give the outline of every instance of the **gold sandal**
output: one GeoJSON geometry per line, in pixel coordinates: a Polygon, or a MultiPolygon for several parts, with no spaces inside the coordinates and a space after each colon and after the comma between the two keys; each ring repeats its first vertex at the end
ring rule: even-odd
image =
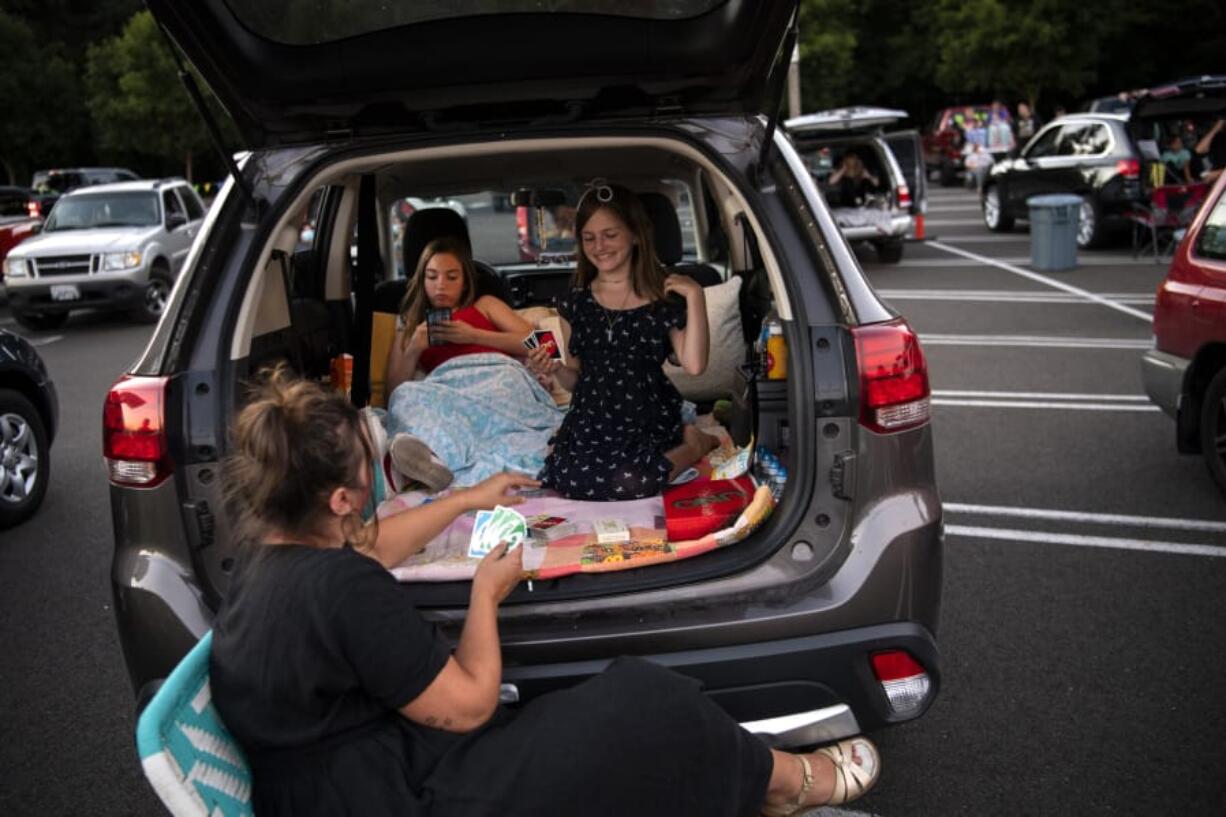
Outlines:
{"type": "Polygon", "coordinates": [[[776,805],[763,805],[762,814],[766,817],[788,817],[819,806],[844,804],[860,797],[873,787],[880,773],[880,757],[874,744],[866,738],[857,736],[819,749],[813,754],[823,754],[831,760],[835,771],[832,795],[827,802],[819,804],[804,804],[804,798],[815,783],[809,759],[803,755],[793,755],[800,761],[802,769],[802,784],[794,800],[788,803],[776,805]],[[856,753],[858,749],[861,762],[857,762],[856,753]]]}
{"type": "Polygon", "coordinates": [[[859,798],[872,788],[880,774],[880,756],[874,744],[866,738],[858,736],[818,749],[817,753],[827,755],[834,765],[836,774],[832,796],[826,805],[840,805],[859,798]]]}

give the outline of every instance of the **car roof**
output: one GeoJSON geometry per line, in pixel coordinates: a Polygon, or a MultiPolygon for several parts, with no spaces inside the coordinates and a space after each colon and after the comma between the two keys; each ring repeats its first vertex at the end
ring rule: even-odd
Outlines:
{"type": "Polygon", "coordinates": [[[258,0],[148,0],[149,10],[209,85],[237,125],[247,147],[300,143],[316,144],[393,133],[413,133],[534,124],[694,115],[755,115],[774,107],[788,64],[799,0],[696,0],[616,5],[592,0],[546,3],[529,0],[455,4],[402,4],[376,0],[352,0],[342,6],[348,19],[331,31],[315,19],[303,23],[319,39],[297,42],[290,22],[270,18],[269,5],[258,0]]]}
{"type": "Polygon", "coordinates": [[[151,192],[174,186],[187,184],[186,180],[179,178],[169,178],[165,179],[151,179],[110,183],[78,188],[64,195],[67,197],[78,197],[104,193],[127,192],[151,192]]]}

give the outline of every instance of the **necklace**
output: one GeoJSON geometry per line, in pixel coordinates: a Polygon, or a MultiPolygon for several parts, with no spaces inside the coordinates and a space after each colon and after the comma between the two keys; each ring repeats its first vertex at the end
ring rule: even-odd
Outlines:
{"type": "Polygon", "coordinates": [[[596,299],[593,292],[593,299],[602,310],[607,323],[606,334],[609,342],[612,343],[615,328],[621,319],[628,303],[630,294],[633,290],[627,281],[627,290],[619,310],[611,310],[606,307],[596,299]],[[612,315],[613,311],[618,313],[616,319],[612,315]]]}

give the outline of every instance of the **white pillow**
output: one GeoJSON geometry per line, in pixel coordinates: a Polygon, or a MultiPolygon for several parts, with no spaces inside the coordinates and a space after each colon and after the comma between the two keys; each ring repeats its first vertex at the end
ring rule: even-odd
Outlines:
{"type": "Polygon", "coordinates": [[[680,367],[666,362],[663,370],[684,398],[696,402],[726,398],[733,393],[736,367],[744,362],[745,348],[739,304],[739,297],[742,281],[738,275],[721,284],[704,288],[710,340],[710,347],[707,369],[700,375],[689,375],[680,367]]]}

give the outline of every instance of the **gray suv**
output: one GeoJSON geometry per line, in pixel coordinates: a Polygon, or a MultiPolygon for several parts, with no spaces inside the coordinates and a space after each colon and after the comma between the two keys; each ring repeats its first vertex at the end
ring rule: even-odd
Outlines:
{"type": "Polygon", "coordinates": [[[63,325],[72,311],[83,308],[127,310],[137,320],[152,322],[160,319],[171,289],[204,218],[204,207],[194,190],[182,178],[114,183],[82,188],[66,194],[57,201],[39,235],[27,240],[11,251],[4,261],[4,278],[13,315],[21,325],[34,329],[53,329],[63,325]]]}
{"type": "MultiPolygon", "coordinates": [[[[527,12],[482,14],[363,1],[345,16],[318,20],[274,15],[256,0],[149,1],[151,10],[232,114],[250,151],[218,195],[148,348],[106,397],[103,426],[116,538],[111,577],[119,635],[139,706],[209,626],[228,585],[236,551],[221,491],[228,424],[245,398],[244,383],[264,364],[283,359],[308,376],[320,376],[339,352],[353,354],[352,399],[362,405],[370,394],[372,313],[393,287],[396,203],[408,197],[517,202],[513,212],[470,204],[466,218],[443,214],[471,237],[483,282],[518,308],[549,305],[567,286],[574,258],[495,257],[486,248],[512,230],[548,215],[563,230],[567,192],[602,176],[622,182],[652,201],[661,261],[691,275],[725,295],[727,326],[713,322],[712,345],[733,348],[735,358],[703,384],[683,386],[705,412],[722,395],[729,422],[772,448],[788,470],[774,513],[749,538],[683,561],[617,572],[577,574],[518,587],[500,611],[506,701],[522,701],[591,676],[620,654],[643,655],[701,680],[712,700],[777,746],[801,746],[920,716],[937,694],[940,677],[936,640],[942,576],[942,510],[935,481],[927,365],[913,329],[876,297],[798,154],[774,124],[796,27],[795,4],[689,0],[659,6],[576,2],[544,14],[533,1],[498,6],[527,12]],[[788,348],[787,379],[761,381],[745,363],[767,315],[779,323],[788,348]],[[465,54],[440,77],[433,47],[449,42],[465,54]]],[[[406,584],[419,607],[449,636],[458,638],[469,590],[464,580],[406,584]]],[[[404,228],[402,253],[415,258],[422,239],[411,220],[404,228]]]]}

